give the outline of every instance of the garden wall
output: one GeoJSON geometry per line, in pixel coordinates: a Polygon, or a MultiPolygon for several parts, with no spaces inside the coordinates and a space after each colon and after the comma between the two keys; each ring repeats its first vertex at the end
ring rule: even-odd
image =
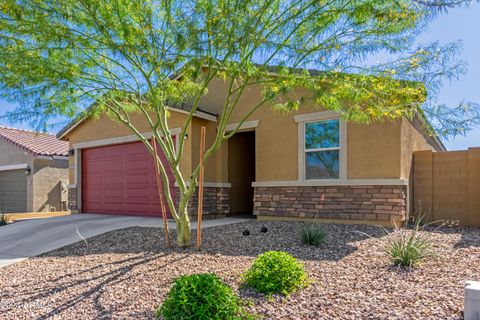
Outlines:
{"type": "Polygon", "coordinates": [[[415,214],[427,215],[429,221],[452,220],[466,226],[480,226],[480,148],[472,148],[462,151],[435,152],[429,151],[418,151],[414,153],[413,180],[413,204],[415,214]]]}

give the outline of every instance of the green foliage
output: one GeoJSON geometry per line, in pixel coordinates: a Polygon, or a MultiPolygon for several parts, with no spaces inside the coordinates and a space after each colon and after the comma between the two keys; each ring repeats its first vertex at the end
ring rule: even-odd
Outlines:
{"type": "Polygon", "coordinates": [[[0,213],[0,226],[8,225],[7,224],[8,222],[5,214],[4,213],[0,213]]]}
{"type": "Polygon", "coordinates": [[[397,228],[392,232],[387,234],[385,241],[384,250],[394,265],[397,265],[410,268],[430,257],[434,254],[432,237],[425,232],[423,232],[422,219],[418,219],[414,226],[410,228],[397,228]]]}
{"type": "MultiPolygon", "coordinates": [[[[139,111],[143,108],[160,109],[159,116],[167,114],[166,106],[193,102],[207,93],[206,86],[213,76],[236,81],[231,88],[236,94],[245,92],[241,86],[259,84],[263,87],[263,100],[271,101],[274,108],[289,111],[298,109],[306,101],[341,113],[345,119],[365,123],[383,118],[396,119],[403,116],[411,117],[419,110],[424,99],[429,98],[444,78],[451,79],[466,71],[464,65],[453,58],[459,49],[458,44],[440,45],[436,43],[413,47],[421,30],[443,10],[470,3],[466,0],[452,1],[399,1],[395,0],[335,1],[302,0],[293,2],[282,0],[256,1],[193,0],[186,7],[183,0],[81,0],[46,0],[39,2],[25,0],[5,0],[0,6],[0,92],[7,99],[22,103],[22,108],[8,114],[11,120],[44,120],[36,123],[44,124],[51,117],[78,115],[86,106],[98,100],[97,108],[120,108],[115,116],[125,118],[124,112],[139,111]],[[372,66],[365,63],[368,56],[383,51],[395,54],[395,60],[372,66]],[[307,87],[312,93],[299,95],[291,92],[298,87],[307,87]],[[422,85],[411,83],[421,81],[431,92],[427,96],[422,85]],[[182,81],[172,80],[172,74],[181,74],[182,81]],[[321,72],[307,71],[311,66],[321,72]]],[[[448,115],[464,128],[479,120],[478,112],[467,119],[461,109],[448,115]]],[[[231,108],[235,105],[227,98],[227,106],[231,108]]],[[[443,120],[433,124],[444,125],[443,120]]]]}
{"type": "Polygon", "coordinates": [[[153,155],[152,147],[144,135],[144,123],[148,125],[168,163],[160,166],[166,202],[178,226],[177,241],[180,246],[189,245],[188,202],[196,190],[200,168],[196,166],[186,182],[180,170],[186,136],[194,116],[211,84],[220,79],[224,82],[225,94],[220,94],[219,110],[209,110],[218,115],[218,126],[212,144],[207,147],[203,158],[206,162],[258,109],[267,107],[286,112],[295,111],[301,107],[326,109],[338,112],[344,120],[365,123],[386,119],[410,118],[422,111],[422,104],[433,119],[440,113],[433,125],[437,128],[454,118],[455,124],[440,132],[447,136],[480,123],[480,107],[468,102],[471,112],[464,112],[465,108],[455,109],[448,113],[436,108],[428,108],[435,100],[435,94],[443,80],[456,78],[466,71],[465,66],[454,58],[460,49],[459,44],[437,44],[416,45],[418,35],[441,10],[465,4],[470,1],[364,0],[360,1],[280,0],[257,1],[191,0],[185,6],[185,0],[5,0],[0,3],[0,96],[10,102],[20,103],[20,107],[5,115],[11,123],[29,121],[39,129],[46,129],[51,122],[66,118],[95,117],[105,113],[126,127],[141,140],[153,155]],[[169,108],[177,106],[189,112],[178,138],[178,147],[172,137],[169,108]],[[369,65],[368,58],[379,52],[393,53],[392,61],[369,65]],[[249,105],[238,108],[242,96],[259,88],[262,94],[249,105]],[[166,178],[169,168],[175,177],[179,200],[175,203],[166,178]],[[227,126],[233,122],[240,123],[236,129],[227,132],[227,126]]]}
{"type": "Polygon", "coordinates": [[[259,291],[268,295],[275,294],[281,294],[288,295],[307,284],[307,275],[300,262],[288,253],[280,251],[269,251],[260,255],[255,259],[251,268],[245,273],[244,278],[245,284],[259,291]]]}
{"type": "Polygon", "coordinates": [[[300,235],[303,242],[304,243],[308,245],[319,246],[323,245],[325,243],[327,234],[326,233],[323,228],[321,228],[318,224],[312,223],[307,223],[302,225],[300,229],[300,235]]]}
{"type": "Polygon", "coordinates": [[[213,273],[211,274],[196,274],[183,276],[177,279],[168,294],[166,299],[163,304],[156,312],[157,318],[162,318],[166,320],[172,320],[189,319],[193,320],[228,319],[254,319],[254,317],[246,312],[242,307],[239,300],[232,291],[232,289],[213,273]]]}

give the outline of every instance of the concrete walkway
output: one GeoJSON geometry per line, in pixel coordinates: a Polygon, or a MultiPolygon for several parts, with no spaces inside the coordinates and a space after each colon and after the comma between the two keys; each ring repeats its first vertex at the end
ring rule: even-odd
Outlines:
{"type": "MultiPolygon", "coordinates": [[[[35,256],[45,253],[82,240],[82,237],[87,238],[91,237],[114,230],[137,226],[142,227],[163,227],[162,218],[123,216],[115,215],[93,214],[75,214],[67,216],[20,221],[6,226],[0,227],[0,267],[1,267],[35,256]]],[[[202,228],[238,223],[245,221],[247,219],[231,218],[222,218],[224,219],[209,220],[203,221],[202,228]]],[[[170,221],[169,229],[175,229],[175,223],[170,221]]],[[[191,224],[192,229],[196,229],[196,221],[191,224]]]]}

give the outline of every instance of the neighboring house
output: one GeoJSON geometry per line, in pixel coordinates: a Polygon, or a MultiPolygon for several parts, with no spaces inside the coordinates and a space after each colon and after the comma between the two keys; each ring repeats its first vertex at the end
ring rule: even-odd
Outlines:
{"type": "MultiPolygon", "coordinates": [[[[206,163],[204,202],[204,214],[221,216],[230,213],[252,213],[262,219],[296,219],[317,217],[323,219],[385,224],[406,219],[410,206],[412,152],[419,150],[446,150],[440,141],[427,135],[420,118],[362,125],[343,122],[335,112],[323,110],[317,106],[304,105],[293,114],[277,113],[266,106],[255,113],[242,127],[242,131],[224,144],[219,152],[206,163]]],[[[159,209],[152,158],[128,128],[104,115],[96,119],[82,119],[64,128],[57,136],[69,142],[75,154],[70,159],[70,179],[73,190],[69,193],[71,209],[83,212],[142,215],[159,215],[159,209]]],[[[186,178],[199,161],[199,133],[202,126],[207,127],[207,147],[215,135],[217,119],[226,90],[226,84],[220,78],[211,84],[189,129],[184,154],[180,167],[186,178]]],[[[260,99],[260,88],[249,88],[244,94],[229,129],[233,128],[247,108],[260,99]]],[[[171,108],[169,123],[173,135],[177,135],[186,116],[186,110],[171,108]]],[[[141,131],[146,133],[150,130],[141,117],[133,115],[133,121],[141,131]]],[[[191,203],[191,215],[196,213],[196,198],[191,203]]]]}
{"type": "Polygon", "coordinates": [[[53,211],[66,210],[66,196],[68,181],[68,143],[57,139],[54,135],[0,126],[0,211],[8,213],[53,211]]]}

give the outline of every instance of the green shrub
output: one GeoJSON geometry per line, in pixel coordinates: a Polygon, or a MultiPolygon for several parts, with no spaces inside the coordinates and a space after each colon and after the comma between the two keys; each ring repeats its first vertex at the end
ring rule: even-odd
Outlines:
{"type": "Polygon", "coordinates": [[[386,253],[390,258],[394,265],[397,265],[411,268],[412,267],[434,254],[433,249],[433,241],[427,233],[422,232],[423,228],[421,226],[422,220],[418,220],[410,229],[404,228],[397,228],[394,232],[388,233],[385,241],[385,245],[384,249],[386,253]]]}
{"type": "Polygon", "coordinates": [[[6,215],[2,213],[1,215],[0,213],[0,226],[3,226],[7,224],[7,220],[6,215]]]}
{"type": "Polygon", "coordinates": [[[326,240],[326,233],[318,224],[312,223],[303,224],[300,230],[300,235],[303,242],[304,243],[308,245],[319,246],[324,244],[326,240]]]}
{"type": "Polygon", "coordinates": [[[166,320],[189,319],[201,320],[202,319],[253,319],[253,316],[248,314],[241,305],[238,297],[233,293],[232,289],[213,273],[211,274],[196,274],[183,276],[175,280],[175,282],[162,306],[157,309],[156,314],[157,318],[161,317],[166,320]]]}
{"type": "Polygon", "coordinates": [[[252,267],[248,270],[244,276],[244,283],[260,292],[264,293],[268,295],[279,293],[287,295],[306,285],[307,281],[307,275],[303,268],[303,265],[288,253],[280,251],[269,251],[258,256],[254,261],[252,267]]]}

